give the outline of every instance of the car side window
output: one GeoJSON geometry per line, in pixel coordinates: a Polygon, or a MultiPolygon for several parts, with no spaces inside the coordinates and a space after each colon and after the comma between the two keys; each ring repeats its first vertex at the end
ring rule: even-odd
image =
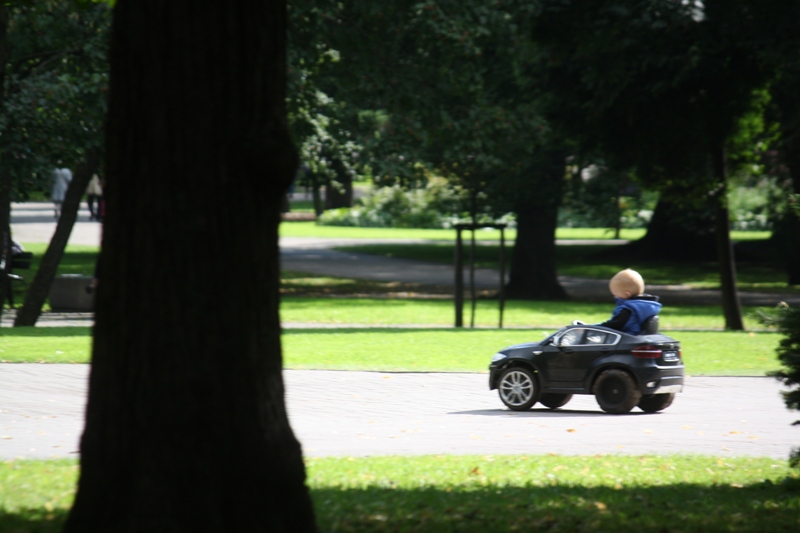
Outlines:
{"type": "Polygon", "coordinates": [[[573,328],[563,333],[556,341],[558,346],[585,346],[608,345],[614,345],[619,341],[620,335],[611,332],[607,332],[595,329],[585,328],[573,328]]]}
{"type": "Polygon", "coordinates": [[[585,340],[585,344],[590,345],[602,344],[606,344],[606,340],[608,336],[605,332],[603,332],[596,330],[591,330],[587,332],[585,340]]]}
{"type": "Polygon", "coordinates": [[[558,342],[559,346],[572,346],[581,344],[582,338],[585,330],[580,328],[576,328],[567,331],[562,335],[558,342]]]}

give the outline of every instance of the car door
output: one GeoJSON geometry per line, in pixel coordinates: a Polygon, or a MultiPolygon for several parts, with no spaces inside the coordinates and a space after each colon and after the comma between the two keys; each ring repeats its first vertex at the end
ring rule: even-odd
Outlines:
{"type": "Polygon", "coordinates": [[[559,377],[558,381],[571,384],[571,386],[579,386],[583,381],[587,371],[595,360],[613,353],[614,347],[621,337],[619,334],[598,328],[588,327],[584,328],[573,328],[558,339],[558,346],[559,350],[558,361],[554,362],[559,377]]]}

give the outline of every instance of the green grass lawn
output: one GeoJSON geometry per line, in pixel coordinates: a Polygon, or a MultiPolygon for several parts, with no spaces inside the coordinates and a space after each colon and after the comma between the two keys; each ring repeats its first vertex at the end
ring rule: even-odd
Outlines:
{"type": "MultiPolygon", "coordinates": [[[[332,325],[337,324],[447,326],[454,325],[455,309],[452,299],[323,298],[283,297],[281,303],[281,318],[283,322],[297,322],[309,324],[332,325]]],[[[506,302],[503,317],[503,325],[507,327],[548,328],[560,327],[577,319],[590,323],[597,323],[610,319],[613,303],[526,301],[515,300],[506,302]]],[[[703,330],[724,328],[724,320],[720,306],[665,306],[660,316],[661,330],[694,329],[703,330]]],[[[483,327],[497,327],[499,322],[499,301],[486,299],[476,301],[475,325],[483,327]]],[[[760,324],[752,316],[757,308],[747,307],[743,310],[748,328],[757,328],[760,324]]],[[[464,307],[464,323],[470,324],[471,310],[468,301],[464,307]]]]}
{"type": "MultiPolygon", "coordinates": [[[[282,339],[285,367],[291,369],[332,369],[336,370],[486,372],[490,358],[496,351],[509,345],[538,340],[555,330],[528,330],[400,328],[319,328],[285,329],[282,339]]],[[[761,376],[780,367],[774,353],[781,336],[770,332],[713,332],[682,331],[671,334],[681,342],[688,375],[738,375],[761,376]]],[[[0,328],[0,362],[85,363],[89,361],[91,340],[88,328],[56,327],[52,328],[0,328]]]]}
{"type": "MultiPolygon", "coordinates": [[[[786,461],[763,458],[722,458],[702,456],[498,456],[441,456],[345,458],[307,458],[308,482],[320,531],[354,532],[527,531],[671,531],[694,532],[723,531],[797,531],[800,514],[800,495],[797,472],[791,472],[786,461]]],[[[18,533],[59,531],[72,504],[79,467],[74,460],[51,461],[8,461],[0,463],[0,531],[18,533]]]]}
{"type": "MultiPolygon", "coordinates": [[[[325,226],[319,225],[315,222],[283,222],[280,227],[280,235],[288,237],[321,237],[367,239],[422,239],[454,241],[456,233],[455,229],[413,229],[391,228],[362,228],[335,226],[325,226]]],[[[614,233],[612,229],[606,228],[557,228],[556,239],[573,240],[582,240],[613,239],[614,233]]],[[[757,240],[769,238],[771,232],[747,232],[735,231],[731,233],[731,238],[736,241],[747,240],[757,240]]],[[[484,229],[476,231],[476,239],[484,241],[499,241],[500,234],[499,230],[484,229]]],[[[625,240],[635,240],[641,238],[645,233],[645,229],[622,229],[620,237],[625,240]]],[[[516,236],[516,230],[511,229],[504,231],[507,242],[512,243],[516,236]]],[[[470,233],[464,232],[462,236],[468,239],[470,233]]]]}
{"type": "MultiPolygon", "coordinates": [[[[649,262],[643,261],[631,264],[629,260],[609,258],[600,254],[614,249],[614,245],[565,245],[557,247],[557,269],[559,275],[593,279],[609,279],[621,269],[633,268],[641,273],[648,285],[686,285],[691,287],[708,289],[719,288],[719,272],[715,262],[670,262],[660,258],[649,262]]],[[[337,246],[336,250],[377,255],[387,257],[430,261],[444,264],[453,264],[455,246],[451,243],[425,243],[409,244],[396,243],[392,244],[370,244],[350,246],[337,246]]],[[[740,261],[737,265],[737,278],[739,289],[746,290],[800,292],[798,288],[787,288],[785,271],[778,265],[740,261]]],[[[484,243],[475,248],[476,266],[483,268],[498,268],[499,245],[484,243]]],[[[510,264],[513,250],[510,246],[506,251],[506,269],[510,264]]]]}

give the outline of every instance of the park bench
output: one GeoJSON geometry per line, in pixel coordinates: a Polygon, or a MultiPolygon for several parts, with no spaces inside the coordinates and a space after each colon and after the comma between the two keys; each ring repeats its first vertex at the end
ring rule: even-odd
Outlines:
{"type": "MultiPolygon", "coordinates": [[[[22,276],[13,273],[14,270],[26,270],[30,268],[33,255],[32,252],[20,252],[11,256],[10,264],[6,265],[4,260],[0,261],[0,271],[3,277],[2,281],[10,306],[13,307],[14,303],[13,298],[12,281],[19,281],[23,280],[22,276]]],[[[4,302],[0,302],[1,306],[4,302]]]]}

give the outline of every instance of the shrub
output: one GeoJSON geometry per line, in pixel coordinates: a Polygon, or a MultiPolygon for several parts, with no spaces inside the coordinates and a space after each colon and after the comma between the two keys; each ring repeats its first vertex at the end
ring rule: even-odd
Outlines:
{"type": "MultiPolygon", "coordinates": [[[[782,369],[771,374],[792,389],[783,393],[787,408],[794,410],[800,410],[800,308],[781,304],[776,310],[759,312],[759,317],[762,323],[769,326],[775,326],[784,336],[780,342],[777,352],[778,358],[782,365],[782,369]]],[[[792,466],[800,469],[800,448],[794,448],[790,460],[792,466]]],[[[794,422],[794,425],[800,425],[800,420],[794,422]]]]}
{"type": "Polygon", "coordinates": [[[449,187],[445,180],[431,180],[424,189],[405,190],[399,186],[383,187],[357,200],[354,207],[329,210],[316,220],[322,225],[370,227],[421,228],[450,228],[456,218],[459,202],[458,192],[449,187]]]}

